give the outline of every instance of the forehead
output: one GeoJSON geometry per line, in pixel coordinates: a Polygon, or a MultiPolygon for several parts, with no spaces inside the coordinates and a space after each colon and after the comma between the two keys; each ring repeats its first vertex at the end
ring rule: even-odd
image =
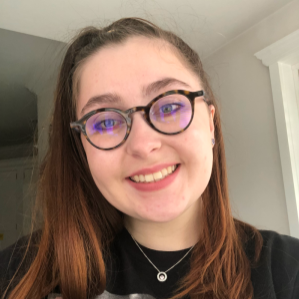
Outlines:
{"type": "Polygon", "coordinates": [[[142,88],[147,85],[167,77],[172,77],[183,82],[187,81],[189,85],[198,85],[198,78],[189,69],[184,61],[173,46],[162,40],[142,37],[134,37],[121,44],[111,45],[103,48],[89,58],[82,66],[79,76],[78,94],[77,101],[77,113],[85,104],[89,98],[107,93],[113,93],[118,95],[125,100],[129,99],[128,106],[133,105],[132,100],[142,96],[142,88]]]}

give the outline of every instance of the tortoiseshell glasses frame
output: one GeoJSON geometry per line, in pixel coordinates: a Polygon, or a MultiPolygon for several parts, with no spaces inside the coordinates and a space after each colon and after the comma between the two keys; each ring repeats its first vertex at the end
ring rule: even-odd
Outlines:
{"type": "Polygon", "coordinates": [[[85,137],[89,143],[98,149],[103,150],[111,150],[116,148],[120,146],[125,142],[128,137],[130,133],[133,121],[132,120],[132,114],[139,111],[142,112],[144,118],[150,127],[156,131],[162,134],[169,135],[175,135],[180,133],[186,130],[190,125],[193,119],[194,113],[194,102],[196,98],[202,96],[205,103],[209,104],[207,100],[204,96],[205,94],[203,90],[192,92],[184,90],[172,90],[161,94],[153,99],[148,105],[144,106],[139,106],[131,108],[125,111],[113,108],[101,108],[90,112],[83,116],[80,120],[70,123],[70,128],[78,132],[82,132],[85,137]],[[152,107],[156,102],[162,98],[174,94],[179,94],[185,96],[190,102],[192,110],[192,114],[190,120],[186,126],[180,130],[170,133],[161,131],[155,127],[151,120],[150,115],[150,111],[152,107]],[[99,112],[115,112],[121,115],[125,119],[127,127],[126,133],[123,140],[120,143],[113,147],[107,148],[102,148],[94,144],[90,139],[87,134],[86,129],[86,124],[88,119],[99,112]]]}

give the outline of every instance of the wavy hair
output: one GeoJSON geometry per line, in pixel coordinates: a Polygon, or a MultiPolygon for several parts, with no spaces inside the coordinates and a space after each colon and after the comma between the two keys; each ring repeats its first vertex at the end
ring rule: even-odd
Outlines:
{"type": "Polygon", "coordinates": [[[151,39],[160,39],[166,41],[183,60],[188,68],[200,79],[210,104],[214,105],[216,109],[214,119],[216,143],[213,148],[213,165],[211,177],[207,187],[202,196],[203,203],[202,220],[202,234],[192,254],[190,272],[181,280],[177,291],[172,298],[181,298],[188,294],[192,298],[208,299],[212,298],[223,299],[229,298],[248,299],[253,298],[253,287],[251,281],[251,267],[258,261],[262,245],[262,238],[258,230],[251,226],[233,218],[229,200],[224,145],[219,110],[198,54],[176,35],[171,32],[163,30],[150,22],[139,18],[123,18],[100,30],[90,26],[81,31],[69,45],[60,70],[55,95],[55,103],[48,151],[42,164],[39,181],[37,199],[40,203],[43,211],[43,223],[35,254],[25,274],[21,276],[19,271],[15,278],[15,282],[8,299],[38,299],[47,296],[58,284],[64,299],[80,299],[93,298],[104,291],[106,283],[105,260],[109,255],[109,245],[115,236],[123,228],[123,216],[103,196],[95,184],[91,175],[84,150],[79,135],[71,131],[70,122],[76,120],[76,98],[80,76],[80,70],[85,60],[105,46],[119,44],[134,36],[141,36],[151,39]],[[255,251],[250,258],[245,254],[246,245],[249,241],[255,243],[255,251]]]}

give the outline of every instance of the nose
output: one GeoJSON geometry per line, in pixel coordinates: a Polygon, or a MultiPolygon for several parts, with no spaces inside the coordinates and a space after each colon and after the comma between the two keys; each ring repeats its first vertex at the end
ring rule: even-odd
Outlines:
{"type": "Polygon", "coordinates": [[[126,150],[129,155],[141,158],[146,158],[161,147],[162,141],[162,134],[156,131],[152,128],[150,126],[143,117],[142,113],[134,113],[132,116],[132,125],[129,137],[126,141],[126,150]]]}

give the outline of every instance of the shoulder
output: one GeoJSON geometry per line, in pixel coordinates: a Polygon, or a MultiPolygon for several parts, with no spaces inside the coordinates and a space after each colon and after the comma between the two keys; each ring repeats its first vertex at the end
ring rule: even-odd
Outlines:
{"type": "Polygon", "coordinates": [[[263,238],[263,244],[261,256],[261,262],[271,265],[273,271],[282,267],[281,271],[287,273],[299,273],[299,239],[294,238],[286,235],[282,235],[272,231],[260,231],[263,238]]]}
{"type": "Polygon", "coordinates": [[[282,235],[272,231],[260,231],[263,238],[263,244],[259,262],[252,270],[252,280],[256,295],[264,298],[262,294],[264,294],[272,298],[271,293],[273,293],[273,298],[294,299],[299,297],[299,240],[290,236],[282,235]]]}
{"type": "Polygon", "coordinates": [[[264,249],[265,249],[272,252],[272,254],[277,255],[281,255],[292,258],[292,256],[299,258],[299,252],[298,248],[299,244],[299,239],[294,238],[289,236],[280,234],[276,232],[272,231],[261,230],[260,232],[262,236],[264,241],[263,245],[264,249]]]}
{"type": "Polygon", "coordinates": [[[21,264],[20,271],[21,275],[30,266],[32,259],[35,255],[38,249],[37,244],[42,231],[37,231],[32,234],[31,239],[29,235],[21,238],[16,242],[0,252],[0,293],[4,293],[4,291],[8,285],[10,280],[13,278],[18,269],[21,264]],[[30,241],[30,245],[28,249],[28,254],[26,254],[26,258],[24,260],[25,253],[26,253],[29,241],[30,241]]]}

